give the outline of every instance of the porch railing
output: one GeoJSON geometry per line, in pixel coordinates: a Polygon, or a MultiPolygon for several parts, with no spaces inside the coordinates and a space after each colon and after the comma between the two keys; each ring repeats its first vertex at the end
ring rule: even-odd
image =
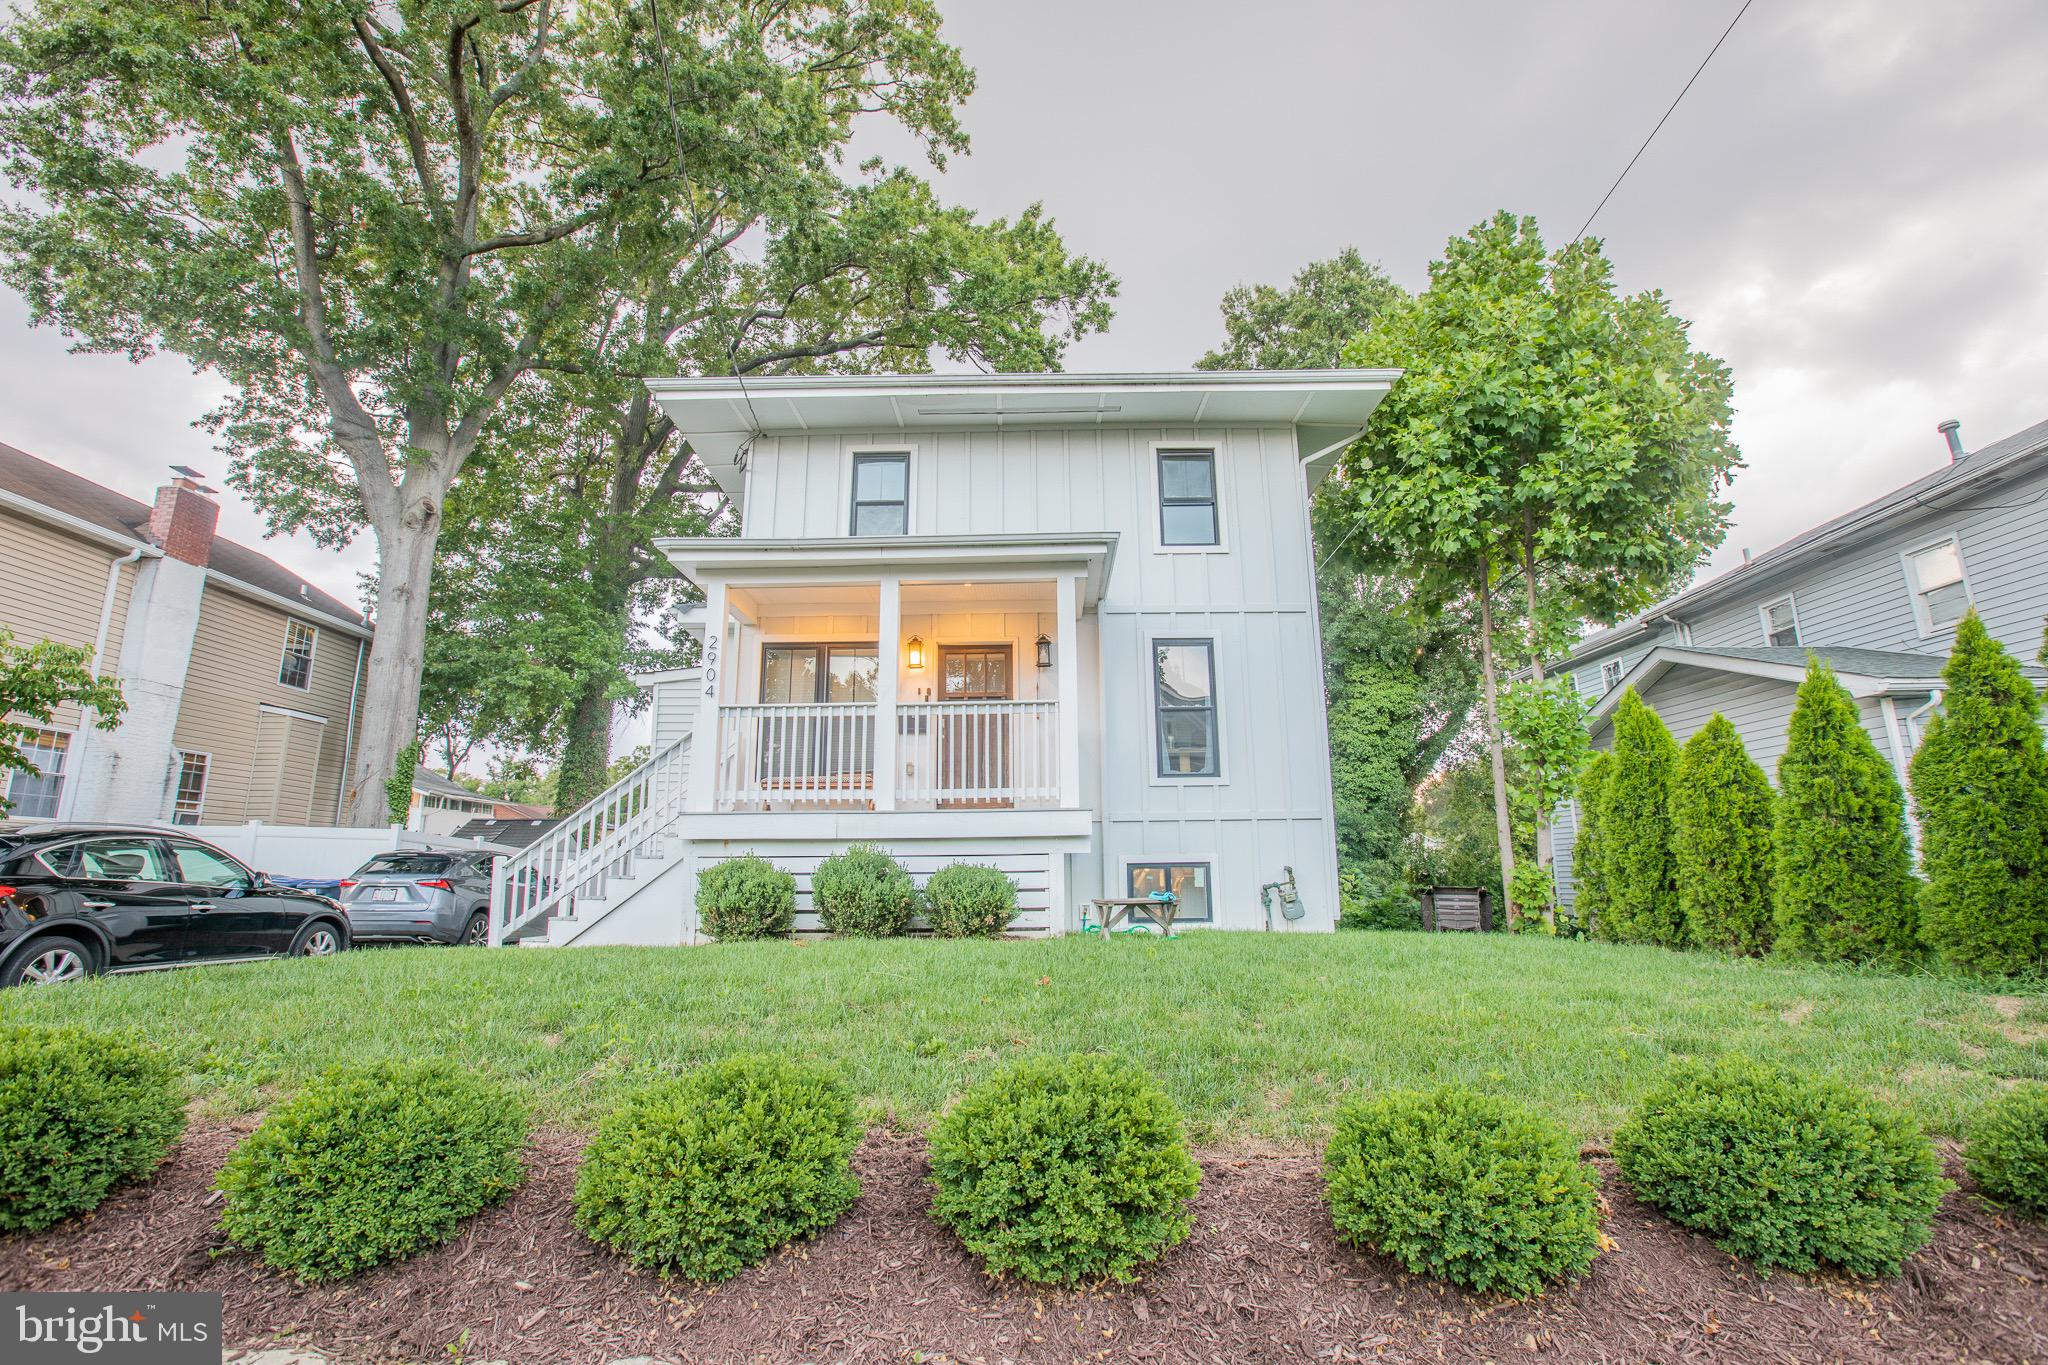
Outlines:
{"type": "Polygon", "coordinates": [[[867,803],[874,787],[876,707],[873,703],[817,703],[739,705],[719,707],[720,741],[716,802],[720,810],[768,805],[799,808],[843,807],[867,803]]]}
{"type": "Polygon", "coordinates": [[[908,703],[899,707],[898,759],[901,770],[897,792],[898,804],[947,807],[1056,805],[1059,797],[1058,703],[1054,701],[988,701],[908,703]]]}

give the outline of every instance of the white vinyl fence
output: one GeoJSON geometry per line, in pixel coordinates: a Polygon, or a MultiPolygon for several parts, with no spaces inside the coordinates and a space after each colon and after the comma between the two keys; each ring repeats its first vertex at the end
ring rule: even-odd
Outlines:
{"type": "Polygon", "coordinates": [[[406,830],[396,825],[380,828],[268,825],[256,820],[243,825],[162,825],[165,830],[185,834],[218,846],[253,869],[273,876],[329,880],[346,878],[376,854],[402,849],[451,851],[476,848],[505,852],[512,850],[480,840],[467,840],[406,830]]]}

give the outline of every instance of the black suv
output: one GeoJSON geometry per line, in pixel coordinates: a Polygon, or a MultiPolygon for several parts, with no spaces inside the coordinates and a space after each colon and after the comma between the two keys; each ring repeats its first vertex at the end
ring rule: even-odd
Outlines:
{"type": "Polygon", "coordinates": [[[153,829],[78,825],[42,825],[0,830],[0,986],[67,982],[102,972],[121,972],[286,955],[330,955],[349,947],[349,927],[336,901],[274,883],[213,846],[183,835],[153,829]]]}

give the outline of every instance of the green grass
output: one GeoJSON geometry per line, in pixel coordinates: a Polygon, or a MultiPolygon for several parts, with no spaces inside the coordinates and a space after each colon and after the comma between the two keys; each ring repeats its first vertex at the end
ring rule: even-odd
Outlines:
{"type": "Polygon", "coordinates": [[[1457,1080],[1528,1100],[1586,1138],[1604,1138],[1672,1057],[1743,1050],[1818,1070],[1902,1102],[1934,1130],[1952,1134],[2010,1078],[2048,1079],[2048,1003],[2038,994],[1998,1000],[1958,980],[1787,967],[1653,949],[1508,937],[1367,933],[1314,936],[1196,933],[1177,940],[757,943],[694,949],[398,950],[134,976],[0,994],[0,1020],[135,1029],[172,1050],[215,1113],[258,1108],[329,1064],[439,1054],[524,1091],[543,1121],[587,1128],[633,1082],[737,1051],[780,1049],[840,1066],[874,1117],[919,1125],[1002,1060],[1026,1050],[1115,1049],[1158,1073],[1207,1142],[1320,1140],[1336,1100],[1347,1091],[1457,1080]]]}

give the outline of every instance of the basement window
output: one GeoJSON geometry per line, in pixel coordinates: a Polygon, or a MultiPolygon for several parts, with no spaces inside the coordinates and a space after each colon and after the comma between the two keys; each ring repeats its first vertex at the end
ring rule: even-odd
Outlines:
{"type": "Polygon", "coordinates": [[[1167,863],[1131,864],[1127,869],[1127,895],[1131,898],[1146,898],[1160,891],[1171,891],[1176,897],[1175,924],[1214,922],[1213,907],[1210,891],[1210,863],[1171,862],[1167,863]]]}

